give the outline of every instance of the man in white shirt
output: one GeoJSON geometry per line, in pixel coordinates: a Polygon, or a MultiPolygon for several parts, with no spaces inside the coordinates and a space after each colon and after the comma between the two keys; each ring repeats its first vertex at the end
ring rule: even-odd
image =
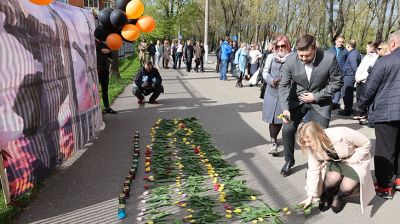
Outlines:
{"type": "Polygon", "coordinates": [[[297,50],[297,54],[291,54],[286,60],[281,72],[282,77],[279,87],[279,95],[281,107],[285,118],[283,118],[284,124],[282,135],[286,162],[281,171],[282,176],[288,176],[291,168],[295,162],[294,156],[295,136],[298,126],[307,112],[310,120],[317,122],[326,129],[329,125],[331,114],[331,104],[334,93],[341,89],[343,82],[341,79],[341,71],[335,57],[335,54],[329,53],[317,48],[315,38],[310,35],[304,35],[298,39],[296,46],[297,50]]]}
{"type": "Polygon", "coordinates": [[[181,43],[181,39],[178,39],[178,41],[176,53],[176,62],[178,66],[177,66],[179,70],[181,67],[181,63],[183,52],[183,44],[181,43]]]}

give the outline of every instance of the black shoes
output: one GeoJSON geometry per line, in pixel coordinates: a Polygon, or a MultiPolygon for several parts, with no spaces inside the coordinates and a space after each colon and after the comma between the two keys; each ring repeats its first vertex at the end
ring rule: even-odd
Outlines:
{"type": "Polygon", "coordinates": [[[340,104],[334,103],[332,103],[332,110],[335,110],[340,109],[340,104]]]}
{"type": "Polygon", "coordinates": [[[110,108],[105,108],[104,111],[105,113],[110,114],[117,114],[117,112],[113,110],[113,109],[109,107],[110,108]]]}
{"type": "Polygon", "coordinates": [[[289,175],[290,173],[290,169],[295,165],[295,161],[286,161],[284,165],[281,170],[281,175],[285,177],[289,175]]]}
{"type": "Polygon", "coordinates": [[[342,211],[344,207],[344,203],[343,202],[342,197],[336,195],[333,200],[332,203],[331,208],[333,212],[337,214],[338,213],[342,211]]]}
{"type": "Polygon", "coordinates": [[[325,190],[321,195],[319,203],[319,208],[321,212],[324,212],[330,209],[331,207],[332,202],[332,198],[329,198],[329,197],[325,190]]]}
{"type": "Polygon", "coordinates": [[[338,113],[338,115],[345,116],[350,116],[351,115],[351,111],[341,110],[339,110],[338,113]]]}

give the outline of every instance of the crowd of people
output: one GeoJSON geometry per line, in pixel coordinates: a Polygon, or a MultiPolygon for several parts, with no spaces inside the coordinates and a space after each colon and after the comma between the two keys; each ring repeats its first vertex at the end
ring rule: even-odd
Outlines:
{"type": "MultiPolygon", "coordinates": [[[[358,187],[360,191],[360,201],[362,209],[371,201],[375,194],[387,199],[393,198],[395,190],[400,190],[400,62],[400,30],[390,34],[387,41],[369,41],[365,47],[366,54],[362,55],[356,50],[357,44],[355,40],[345,41],[344,36],[337,36],[333,48],[324,50],[318,46],[315,37],[308,35],[300,36],[293,47],[288,37],[281,35],[270,42],[267,49],[261,53],[255,44],[238,43],[227,38],[221,42],[217,50],[217,70],[220,80],[226,80],[230,65],[230,72],[237,75],[236,87],[243,87],[242,80],[249,79],[257,73],[262,78],[263,84],[262,92],[263,104],[262,120],[269,124],[270,146],[270,153],[274,155],[279,153],[278,136],[281,130],[285,162],[280,172],[283,177],[289,176],[295,163],[294,152],[296,141],[308,158],[308,165],[306,185],[307,198],[300,203],[306,207],[312,203],[318,201],[320,210],[325,211],[330,209],[338,214],[344,207],[343,198],[352,194],[358,187]],[[371,141],[359,132],[346,127],[328,128],[332,115],[332,110],[340,109],[337,114],[345,117],[354,114],[353,119],[359,120],[361,125],[368,124],[375,129],[376,141],[375,154],[371,155],[371,141]],[[376,183],[373,182],[369,166],[374,158],[376,183]],[[356,92],[357,109],[353,111],[354,92],[356,92]],[[342,98],[343,103],[342,110],[340,103],[342,98]]],[[[135,79],[133,93],[138,99],[138,103],[142,104],[145,96],[153,93],[148,103],[157,103],[156,98],[163,92],[162,79],[158,71],[161,60],[164,69],[168,69],[169,59],[173,58],[173,69],[180,69],[182,59],[186,65],[186,71],[191,72],[194,57],[196,72],[204,72],[204,48],[201,42],[192,43],[191,39],[184,43],[180,39],[172,41],[171,46],[168,40],[147,43],[143,41],[138,45],[139,57],[142,67],[135,79]]],[[[106,55],[109,51],[99,48],[98,53],[106,55]]],[[[112,110],[105,101],[106,110],[112,110]]]]}
{"type": "Polygon", "coordinates": [[[356,188],[360,188],[360,199],[362,210],[374,197],[375,193],[385,199],[392,199],[395,190],[400,190],[400,166],[399,162],[400,148],[400,31],[391,33],[387,42],[367,42],[366,55],[362,57],[356,49],[356,41],[350,40],[343,46],[344,40],[343,36],[337,36],[334,47],[325,51],[319,48],[314,37],[309,35],[302,36],[297,40],[294,53],[286,36],[278,36],[273,43],[272,53],[268,55],[262,72],[265,85],[263,115],[263,120],[269,124],[270,142],[270,153],[277,153],[277,136],[283,126],[283,147],[285,162],[281,170],[281,175],[286,176],[290,175],[291,168],[295,165],[294,150],[296,139],[298,144],[308,157],[308,166],[306,188],[308,197],[300,203],[306,206],[319,199],[319,207],[322,212],[331,208],[336,214],[343,209],[343,198],[353,193],[356,188]],[[353,112],[354,91],[356,91],[357,106],[355,119],[360,119],[360,124],[371,123],[375,129],[376,141],[375,155],[371,155],[371,141],[360,133],[349,128],[341,127],[329,128],[332,110],[340,108],[341,97],[345,107],[337,112],[340,116],[350,116],[353,112]],[[374,185],[370,170],[370,162],[373,156],[374,160],[376,181],[374,185]]]}

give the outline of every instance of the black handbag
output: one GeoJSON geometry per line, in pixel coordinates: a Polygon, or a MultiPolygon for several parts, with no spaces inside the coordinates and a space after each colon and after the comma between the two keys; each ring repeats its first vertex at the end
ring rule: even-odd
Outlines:
{"type": "Polygon", "coordinates": [[[263,83],[263,86],[261,88],[260,97],[259,95],[260,99],[264,99],[265,92],[267,85],[267,83],[263,83]]]}

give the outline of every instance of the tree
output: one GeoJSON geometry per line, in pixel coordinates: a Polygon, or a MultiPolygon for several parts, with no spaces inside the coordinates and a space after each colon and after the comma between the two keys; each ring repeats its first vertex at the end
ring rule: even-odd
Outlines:
{"type": "Polygon", "coordinates": [[[386,14],[388,2],[388,0],[382,0],[380,4],[381,7],[380,8],[378,15],[378,25],[376,35],[376,40],[382,40],[383,32],[385,21],[386,14]]]}

